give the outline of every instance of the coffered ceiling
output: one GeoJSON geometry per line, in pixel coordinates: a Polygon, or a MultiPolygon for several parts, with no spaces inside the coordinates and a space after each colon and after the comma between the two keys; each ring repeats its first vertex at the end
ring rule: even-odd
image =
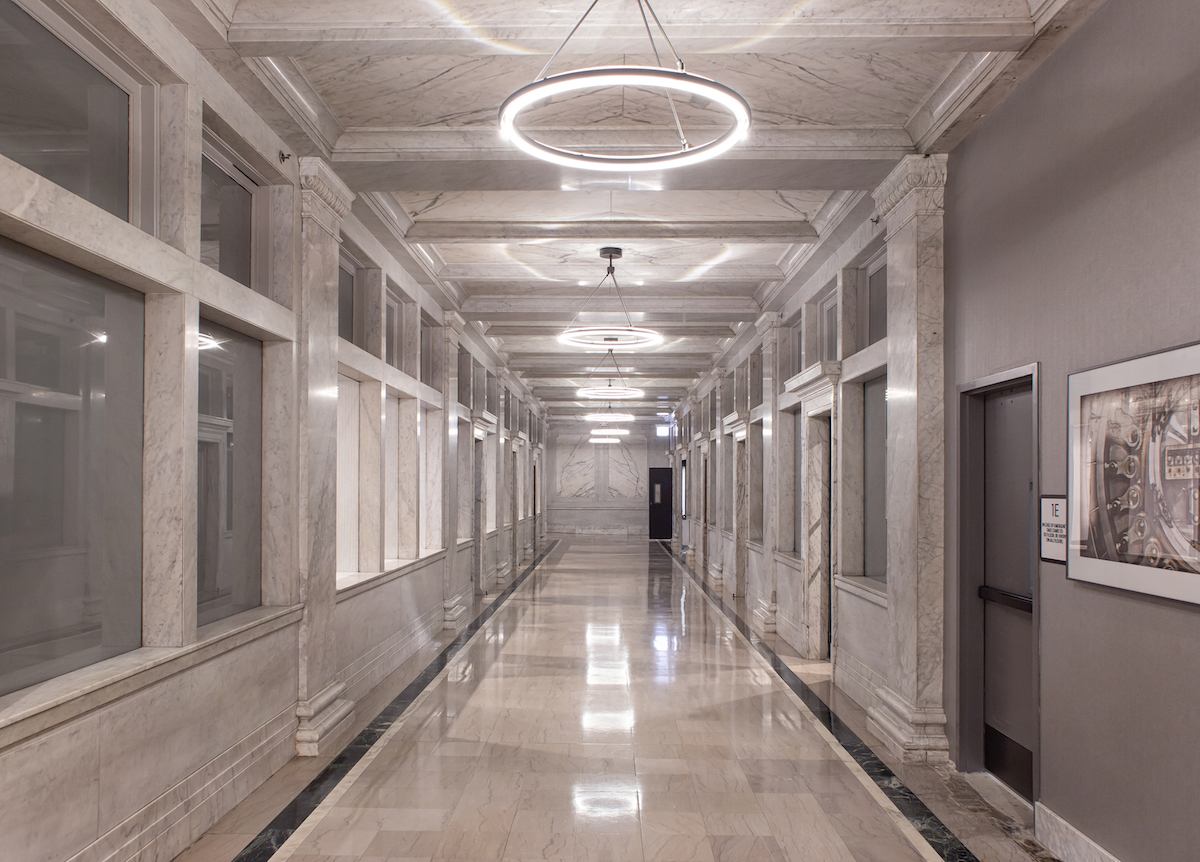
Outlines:
{"type": "MultiPolygon", "coordinates": [[[[159,0],[159,5],[300,154],[324,155],[358,195],[353,211],[439,301],[479,327],[554,414],[583,412],[573,392],[602,356],[562,347],[555,337],[579,312],[606,270],[597,250],[608,244],[624,248],[616,273],[633,322],[657,328],[667,337],[661,348],[618,356],[621,369],[647,391],[646,414],[680,398],[721,352],[734,349],[762,311],[778,309],[851,229],[873,213],[869,193],[904,154],[949,150],[1102,1],[1092,0],[657,0],[655,8],[689,71],[727,83],[750,102],[754,125],[748,141],[724,157],[690,168],[619,176],[566,169],[530,159],[499,138],[496,119],[501,101],[534,79],[588,5],[580,0],[159,0]]],[[[678,145],[669,105],[661,93],[626,87],[554,100],[522,120],[552,144],[632,154],[678,145]]],[[[655,62],[635,0],[602,0],[550,69],[551,73],[584,66],[655,62]]],[[[721,114],[695,99],[677,104],[688,139],[707,140],[724,128],[721,114]]],[[[590,300],[579,320],[616,323],[626,318],[607,287],[590,300]]]]}

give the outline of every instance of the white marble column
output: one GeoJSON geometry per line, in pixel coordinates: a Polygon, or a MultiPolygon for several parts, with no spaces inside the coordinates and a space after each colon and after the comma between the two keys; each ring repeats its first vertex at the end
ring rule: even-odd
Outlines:
{"type": "Polygon", "coordinates": [[[358,523],[359,527],[359,548],[358,555],[360,572],[382,572],[384,568],[384,499],[383,452],[386,391],[381,381],[368,380],[359,383],[359,475],[358,479],[359,501],[358,523]]]}
{"type": "Polygon", "coordinates": [[[197,427],[199,302],[192,296],[180,294],[148,294],[145,299],[145,349],[143,409],[143,538],[142,645],[149,647],[181,647],[197,640],[197,427]]]}
{"type": "Polygon", "coordinates": [[[160,140],[158,182],[158,238],[169,245],[195,258],[200,256],[201,185],[203,117],[203,102],[199,88],[184,84],[173,84],[160,87],[158,100],[160,140]]]}
{"type": "Polygon", "coordinates": [[[943,698],[944,580],[944,368],[943,213],[946,155],[906,157],[873,194],[887,228],[888,295],[887,497],[889,660],[886,684],[877,691],[880,704],[869,712],[871,729],[906,761],[947,761],[948,755],[943,698]]]}
{"type": "Polygon", "coordinates": [[[776,619],[778,582],[775,559],[777,543],[781,496],[778,484],[783,481],[778,465],[778,447],[776,439],[776,417],[775,412],[780,379],[779,362],[779,330],[782,316],[777,312],[766,312],[755,323],[761,341],[762,393],[762,458],[760,479],[762,494],[762,539],[763,545],[762,578],[758,604],[753,613],[757,629],[762,633],[775,633],[776,619]]]}
{"type": "Polygon", "coordinates": [[[371,355],[381,359],[385,357],[385,339],[387,335],[384,330],[386,301],[386,280],[382,270],[374,268],[366,268],[355,271],[355,330],[361,332],[360,342],[371,355]]]}
{"type": "Polygon", "coordinates": [[[416,559],[419,555],[419,515],[418,511],[419,489],[419,439],[418,432],[420,403],[415,399],[400,399],[398,406],[398,449],[397,465],[398,501],[397,511],[398,523],[398,555],[401,560],[416,559]]]}
{"type": "Polygon", "coordinates": [[[301,280],[294,309],[300,317],[299,366],[299,418],[302,455],[299,466],[301,545],[300,563],[301,597],[306,606],[299,637],[299,663],[297,753],[303,756],[317,756],[353,719],[353,702],[340,697],[346,686],[336,680],[336,649],[334,619],[336,580],[336,451],[337,429],[337,284],[341,220],[347,215],[354,196],[321,158],[300,159],[302,242],[301,280]]]}
{"type": "Polygon", "coordinates": [[[802,426],[802,439],[805,462],[803,466],[803,515],[805,530],[802,543],[805,638],[800,647],[803,658],[828,659],[829,627],[831,622],[829,616],[831,581],[830,575],[831,497],[831,423],[828,417],[802,417],[797,420],[802,426]]]}
{"type": "Polygon", "coordinates": [[[711,503],[708,552],[709,560],[707,569],[711,586],[718,592],[724,588],[725,539],[724,535],[726,498],[726,484],[722,477],[730,470],[727,441],[723,426],[723,417],[730,406],[724,403],[724,390],[720,372],[715,377],[715,385],[712,395],[716,404],[716,426],[715,445],[710,453],[710,497],[711,503]]]}
{"type": "Polygon", "coordinates": [[[472,601],[470,577],[459,577],[457,548],[460,534],[460,484],[459,480],[461,456],[460,447],[469,450],[473,441],[469,432],[464,436],[461,431],[459,402],[460,366],[459,348],[465,324],[462,317],[452,311],[445,314],[443,352],[444,442],[442,464],[443,493],[442,508],[446,549],[443,580],[443,628],[455,632],[465,624],[468,603],[472,601]]]}

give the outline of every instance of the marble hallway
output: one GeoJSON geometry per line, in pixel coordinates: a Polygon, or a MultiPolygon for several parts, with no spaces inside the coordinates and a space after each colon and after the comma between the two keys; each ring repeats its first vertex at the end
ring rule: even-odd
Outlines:
{"type": "MultiPolygon", "coordinates": [[[[714,860],[718,862],[913,862],[951,857],[934,849],[741,633],[658,542],[561,540],[334,787],[279,847],[252,854],[276,862],[382,862],[386,860],[714,860]]],[[[184,856],[198,861],[203,843],[184,856]]]]}

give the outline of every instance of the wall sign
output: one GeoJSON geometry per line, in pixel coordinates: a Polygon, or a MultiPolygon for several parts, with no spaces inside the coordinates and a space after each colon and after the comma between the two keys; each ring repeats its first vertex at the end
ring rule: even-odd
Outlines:
{"type": "Polygon", "coordinates": [[[1067,555],[1067,529],[1066,496],[1042,496],[1041,501],[1041,561],[1066,563],[1067,555]]]}

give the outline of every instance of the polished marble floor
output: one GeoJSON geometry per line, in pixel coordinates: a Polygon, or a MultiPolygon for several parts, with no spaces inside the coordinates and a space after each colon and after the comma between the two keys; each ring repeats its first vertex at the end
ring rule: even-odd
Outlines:
{"type": "Polygon", "coordinates": [[[570,544],[543,564],[272,858],[300,862],[410,860],[777,860],[792,862],[912,862],[939,858],[701,593],[656,546],[642,543],[570,544]]]}

